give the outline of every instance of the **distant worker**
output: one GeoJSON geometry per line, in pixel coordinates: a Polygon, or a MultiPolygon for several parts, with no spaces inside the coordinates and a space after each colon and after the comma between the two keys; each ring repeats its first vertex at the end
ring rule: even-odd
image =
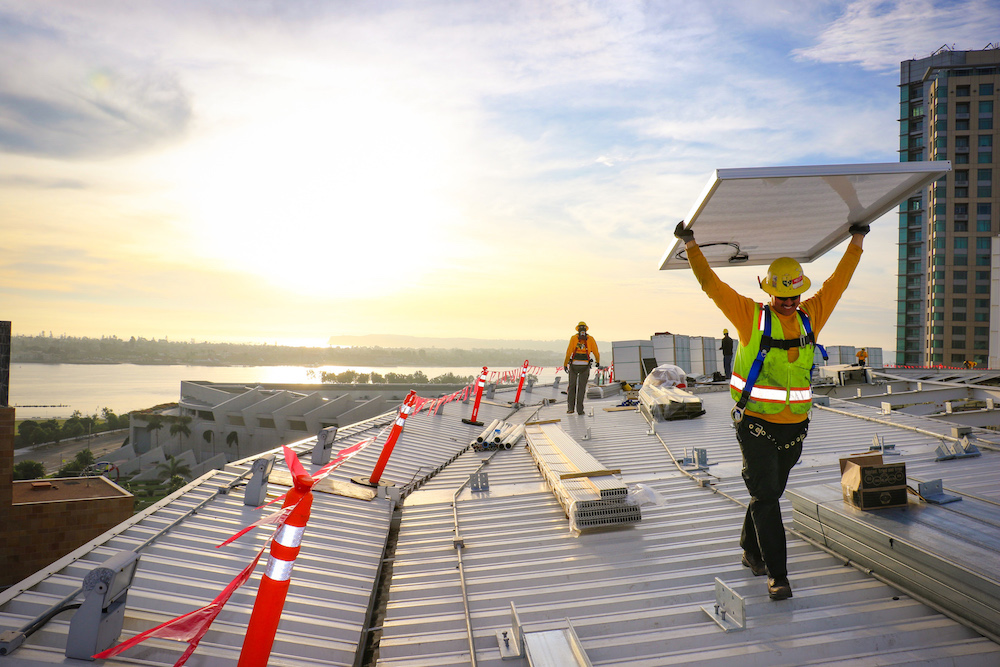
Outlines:
{"type": "Polygon", "coordinates": [[[868,358],[868,354],[865,348],[861,348],[856,354],[858,361],[857,365],[861,367],[865,367],[868,358]]]}
{"type": "Polygon", "coordinates": [[[732,375],[732,371],[733,349],[734,341],[729,335],[728,329],[723,329],[723,333],[724,335],[719,349],[722,351],[725,376],[728,378],[732,375]]]}
{"type": "Polygon", "coordinates": [[[973,369],[977,366],[977,362],[973,360],[966,360],[964,363],[967,369],[973,369]]]}
{"type": "Polygon", "coordinates": [[[800,303],[801,295],[811,287],[798,262],[788,257],[773,260],[760,287],[772,298],[767,305],[741,295],[719,279],[695,241],[694,233],[680,222],[674,234],[685,243],[688,260],[702,288],[735,327],[740,341],[730,384],[731,394],[737,403],[732,412],[743,460],[742,475],[751,497],[745,516],[740,541],[743,551],[742,562],[756,576],[766,575],[769,598],[780,601],[793,596],[787,575],[787,550],[779,503],[792,468],[799,459],[808,429],[811,400],[811,371],[814,364],[815,340],[849,283],[861,256],[864,235],[869,231],[869,225],[851,225],[851,241],[835,271],[816,294],[800,303]]]}
{"type": "Polygon", "coordinates": [[[600,370],[598,347],[595,340],[587,334],[588,328],[585,322],[581,321],[577,326],[577,334],[570,339],[564,362],[564,368],[568,375],[567,402],[567,414],[571,414],[575,411],[580,415],[584,414],[583,406],[590,374],[591,354],[594,358],[593,363],[600,370]]]}

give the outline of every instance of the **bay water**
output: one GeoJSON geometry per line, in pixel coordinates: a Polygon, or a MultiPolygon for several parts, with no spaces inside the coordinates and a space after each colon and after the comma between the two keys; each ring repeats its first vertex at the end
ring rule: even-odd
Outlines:
{"type": "MultiPolygon", "coordinates": [[[[476,376],[483,367],[391,367],[333,366],[311,367],[289,366],[244,366],[234,367],[212,366],[106,364],[53,364],[13,363],[10,372],[9,403],[16,408],[16,419],[44,419],[69,417],[76,409],[85,415],[100,415],[102,408],[108,408],[116,414],[122,414],[180,400],[180,381],[202,381],[253,385],[274,383],[301,384],[321,384],[322,372],[337,373],[352,370],[362,373],[375,372],[385,375],[390,372],[406,375],[421,371],[430,378],[449,373],[461,376],[476,376]]],[[[543,374],[542,380],[551,382],[555,372],[554,368],[543,374]]],[[[491,369],[499,371],[514,370],[507,368],[491,369]]]]}

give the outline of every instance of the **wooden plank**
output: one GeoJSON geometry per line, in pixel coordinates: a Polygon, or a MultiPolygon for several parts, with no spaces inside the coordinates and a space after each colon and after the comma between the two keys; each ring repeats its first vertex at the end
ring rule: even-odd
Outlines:
{"type": "Polygon", "coordinates": [[[611,469],[607,470],[584,471],[571,473],[566,473],[560,474],[560,479],[570,479],[590,477],[607,476],[621,473],[621,469],[611,469]]]}

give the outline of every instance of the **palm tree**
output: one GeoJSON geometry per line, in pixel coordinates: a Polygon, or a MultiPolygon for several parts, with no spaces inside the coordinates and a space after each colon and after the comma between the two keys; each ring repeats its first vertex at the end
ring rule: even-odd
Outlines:
{"type": "Polygon", "coordinates": [[[171,436],[180,434],[180,441],[183,445],[183,437],[192,435],[189,425],[193,419],[189,416],[182,416],[172,423],[169,430],[171,436]]]}
{"type": "Polygon", "coordinates": [[[208,443],[212,445],[212,455],[214,458],[215,452],[213,432],[210,430],[206,430],[203,434],[203,439],[208,443]]]}
{"type": "Polygon", "coordinates": [[[181,480],[181,487],[185,482],[185,480],[190,478],[192,474],[189,465],[178,459],[172,456],[167,458],[165,462],[157,465],[157,478],[162,482],[169,480],[169,487],[175,486],[175,478],[181,480]]]}
{"type": "Polygon", "coordinates": [[[164,427],[163,418],[159,415],[153,415],[148,418],[146,429],[150,433],[156,432],[156,446],[158,447],[158,431],[164,427]]]}

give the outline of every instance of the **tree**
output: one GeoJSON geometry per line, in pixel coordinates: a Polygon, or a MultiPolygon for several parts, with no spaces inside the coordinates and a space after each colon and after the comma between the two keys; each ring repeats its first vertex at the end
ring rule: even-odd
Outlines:
{"type": "Polygon", "coordinates": [[[44,465],[39,462],[31,460],[24,460],[15,464],[13,470],[13,480],[28,480],[42,478],[45,474],[44,465]]]}
{"type": "Polygon", "coordinates": [[[91,450],[88,448],[77,453],[73,459],[67,462],[58,470],[57,475],[59,477],[79,476],[86,468],[94,463],[95,458],[91,450]]]}
{"type": "Polygon", "coordinates": [[[25,420],[18,425],[18,434],[26,441],[30,442],[32,433],[40,427],[37,421],[25,420]]]}
{"type": "Polygon", "coordinates": [[[176,491],[183,487],[187,482],[183,477],[179,476],[172,476],[168,481],[166,485],[166,490],[168,494],[176,491]]]}
{"type": "Polygon", "coordinates": [[[191,476],[190,466],[177,458],[171,456],[167,458],[165,462],[157,465],[157,478],[162,482],[169,480],[172,484],[174,478],[181,478],[183,484],[185,479],[189,479],[191,476]]]}
{"type": "Polygon", "coordinates": [[[178,420],[171,423],[170,432],[171,436],[180,434],[180,442],[183,443],[183,438],[191,435],[191,431],[189,425],[193,419],[189,416],[183,416],[178,418],[178,420]]]}
{"type": "Polygon", "coordinates": [[[360,374],[356,371],[349,369],[335,376],[338,383],[350,384],[356,382],[360,374]]]}
{"type": "Polygon", "coordinates": [[[236,446],[236,453],[238,459],[239,457],[239,439],[237,431],[231,431],[226,437],[226,444],[232,446],[236,446]]]}
{"type": "Polygon", "coordinates": [[[158,446],[158,433],[164,426],[163,418],[159,415],[151,415],[148,419],[146,430],[151,433],[156,433],[156,446],[158,446]]]}

